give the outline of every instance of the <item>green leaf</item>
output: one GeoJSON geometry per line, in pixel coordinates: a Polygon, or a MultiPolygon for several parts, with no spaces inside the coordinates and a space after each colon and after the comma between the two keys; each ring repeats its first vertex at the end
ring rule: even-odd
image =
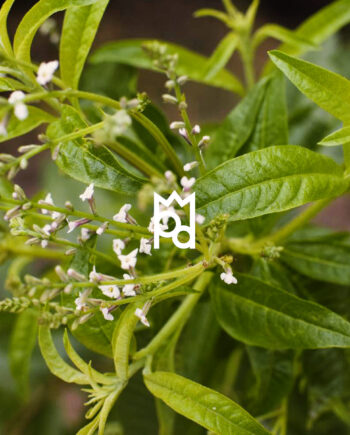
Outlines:
{"type": "Polygon", "coordinates": [[[254,277],[236,273],[238,284],[228,286],[218,281],[211,286],[211,295],[218,320],[225,331],[234,338],[248,344],[273,349],[311,349],[333,347],[350,347],[350,323],[338,315],[320,305],[303,299],[254,277]]]}
{"type": "Polygon", "coordinates": [[[217,392],[185,378],[173,373],[163,372],[156,372],[144,375],[145,384],[152,394],[164,401],[166,404],[177,412],[194,421],[208,430],[218,434],[232,435],[265,434],[269,433],[247,412],[237,404],[223,395],[217,392]]]}
{"type": "Polygon", "coordinates": [[[275,64],[289,79],[300,91],[322,108],[337,118],[345,122],[350,122],[350,81],[339,75],[306,61],[294,58],[276,50],[269,52],[270,58],[275,64]]]}
{"type": "Polygon", "coordinates": [[[37,331],[37,321],[38,313],[34,311],[28,310],[19,315],[17,319],[13,330],[11,336],[9,355],[11,372],[17,384],[18,390],[25,399],[29,392],[29,367],[32,354],[36,343],[37,331]]]}
{"type": "Polygon", "coordinates": [[[258,29],[254,36],[253,43],[255,47],[258,47],[266,38],[270,37],[289,44],[290,46],[294,46],[306,51],[317,48],[317,45],[310,41],[298,35],[298,33],[289,30],[281,26],[274,24],[266,24],[258,29]]]}
{"type": "Polygon", "coordinates": [[[342,170],[333,160],[301,147],[288,145],[271,147],[241,156],[224,163],[197,180],[195,187],[198,213],[205,215],[208,222],[219,215],[228,214],[230,221],[240,220],[286,210],[323,198],[333,197],[342,194],[347,188],[348,183],[342,176],[342,170]]]}
{"type": "Polygon", "coordinates": [[[292,390],[294,379],[294,351],[273,351],[258,347],[247,346],[247,351],[249,359],[256,381],[252,389],[253,397],[253,404],[254,414],[260,415],[265,414],[275,409],[280,406],[282,401],[292,390]]]}
{"type": "Polygon", "coordinates": [[[65,330],[63,338],[64,346],[68,356],[73,363],[77,368],[80,371],[88,377],[91,376],[94,381],[95,382],[103,384],[112,384],[116,382],[116,378],[106,376],[95,370],[90,366],[77,354],[72,345],[69,339],[67,330],[65,330]]]}
{"type": "Polygon", "coordinates": [[[73,383],[81,385],[90,385],[88,377],[80,372],[73,368],[64,361],[57,351],[52,339],[51,332],[49,328],[45,326],[39,326],[39,343],[42,355],[48,367],[53,374],[65,382],[69,383],[73,383]]]}
{"type": "Polygon", "coordinates": [[[61,77],[67,86],[77,90],[80,77],[86,60],[98,29],[98,27],[108,4],[110,0],[97,0],[95,3],[87,6],[70,8],[66,11],[64,21],[60,46],[60,65],[61,77]]]}
{"type": "Polygon", "coordinates": [[[332,133],[323,139],[319,143],[319,145],[328,146],[334,146],[348,144],[350,143],[350,127],[345,127],[333,133],[332,133]]]}
{"type": "Polygon", "coordinates": [[[14,40],[14,51],[16,58],[22,61],[30,62],[30,54],[32,42],[36,33],[43,23],[52,15],[69,7],[82,6],[90,5],[96,3],[97,0],[40,0],[29,10],[20,23],[17,28],[14,40]]]}
{"type": "MultiPolygon", "coordinates": [[[[316,45],[319,45],[329,37],[335,33],[342,27],[350,22],[350,0],[340,0],[333,2],[316,13],[299,26],[295,33],[297,35],[308,40],[316,45]]],[[[300,55],[306,52],[306,47],[297,46],[289,44],[284,44],[279,48],[283,52],[296,55],[300,55]]]]}
{"type": "Polygon", "coordinates": [[[10,120],[7,126],[7,136],[0,136],[0,143],[4,142],[9,140],[23,135],[33,130],[42,124],[54,122],[56,118],[48,113],[38,108],[32,106],[28,106],[28,117],[24,120],[20,121],[13,115],[10,120]]]}
{"type": "Polygon", "coordinates": [[[288,143],[287,112],[285,98],[285,86],[283,78],[280,74],[275,74],[261,80],[233,110],[229,114],[215,133],[211,144],[206,154],[206,159],[210,167],[213,168],[219,164],[233,157],[242,149],[246,152],[267,147],[268,146],[288,143]]]}
{"type": "Polygon", "coordinates": [[[342,244],[331,241],[325,242],[288,243],[285,247],[281,255],[281,260],[300,273],[317,280],[335,283],[345,285],[350,285],[350,247],[342,244]]]}
{"type": "MultiPolygon", "coordinates": [[[[206,79],[204,74],[208,61],[208,59],[183,47],[168,42],[158,41],[166,45],[170,54],[176,53],[180,56],[177,68],[177,74],[188,76],[191,80],[229,90],[243,96],[244,91],[243,86],[235,76],[225,70],[218,72],[212,79],[206,79]]],[[[154,41],[148,40],[133,39],[135,40],[126,40],[110,43],[97,50],[90,59],[92,63],[109,62],[115,62],[130,65],[139,68],[157,71],[152,61],[142,48],[142,44],[154,41]]]]}
{"type": "Polygon", "coordinates": [[[136,304],[130,304],[124,310],[119,319],[114,331],[112,341],[112,345],[115,367],[117,376],[122,380],[128,380],[128,373],[131,343],[134,333],[135,326],[137,325],[139,319],[135,316],[135,310],[139,306],[136,304]]]}
{"type": "MultiPolygon", "coordinates": [[[[61,144],[58,156],[56,162],[60,169],[73,178],[88,184],[93,183],[98,187],[120,193],[131,195],[135,194],[143,184],[144,180],[132,174],[122,167],[115,155],[103,146],[96,146],[91,143],[87,143],[82,139],[77,140],[68,141],[61,144]]],[[[87,127],[81,119],[79,114],[76,110],[69,106],[65,106],[62,111],[62,118],[56,122],[50,125],[47,131],[48,138],[56,139],[72,132],[87,127]]]]}
{"type": "Polygon", "coordinates": [[[3,4],[0,10],[0,37],[2,45],[5,51],[8,55],[12,55],[12,47],[8,34],[7,25],[7,21],[9,13],[12,7],[15,0],[6,0],[3,4]]]}
{"type": "Polygon", "coordinates": [[[24,91],[28,90],[28,87],[18,80],[10,78],[11,77],[0,77],[0,92],[8,92],[16,90],[24,90],[24,91]]]}
{"type": "Polygon", "coordinates": [[[205,79],[209,80],[216,76],[217,73],[224,68],[230,59],[236,49],[238,45],[238,36],[234,32],[230,32],[223,38],[208,61],[205,73],[205,79]]]}

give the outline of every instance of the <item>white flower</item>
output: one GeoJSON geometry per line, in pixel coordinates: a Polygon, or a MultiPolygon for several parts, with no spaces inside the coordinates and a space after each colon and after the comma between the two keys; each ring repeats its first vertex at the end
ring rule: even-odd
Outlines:
{"type": "Polygon", "coordinates": [[[103,223],[96,231],[96,234],[100,236],[105,232],[108,227],[108,222],[103,223]]]}
{"type": "Polygon", "coordinates": [[[75,304],[77,308],[77,309],[81,311],[83,308],[87,306],[88,293],[85,292],[81,293],[80,291],[79,296],[79,297],[75,299],[75,304]]]}
{"type": "Polygon", "coordinates": [[[185,164],[183,168],[185,172],[189,172],[190,171],[194,168],[198,166],[198,162],[196,161],[195,161],[185,164]]]}
{"type": "Polygon", "coordinates": [[[46,63],[44,62],[40,64],[37,75],[37,83],[38,83],[43,86],[50,82],[53,79],[55,71],[58,69],[59,63],[56,59],[55,61],[51,61],[46,63]]]}
{"type": "Polygon", "coordinates": [[[143,310],[139,308],[138,307],[135,311],[135,316],[139,318],[140,320],[145,326],[150,327],[149,321],[147,320],[146,315],[145,315],[143,310]]]}
{"type": "Polygon", "coordinates": [[[42,229],[44,233],[48,236],[50,236],[52,230],[51,225],[47,224],[48,225],[45,225],[42,229]]]}
{"type": "Polygon", "coordinates": [[[97,267],[93,266],[93,270],[90,272],[89,277],[89,281],[92,282],[98,282],[102,279],[100,274],[98,272],[97,274],[96,268],[97,267]]]}
{"type": "MultiPolygon", "coordinates": [[[[150,221],[150,223],[148,227],[148,231],[152,233],[154,233],[154,217],[152,217],[150,221]]],[[[166,224],[162,224],[159,222],[158,224],[161,231],[164,231],[168,229],[168,225],[166,224]]]]}
{"type": "Polygon", "coordinates": [[[114,115],[110,117],[111,131],[114,136],[119,136],[123,134],[130,126],[132,122],[132,120],[126,110],[118,110],[114,115]]]}
{"type": "Polygon", "coordinates": [[[109,321],[113,321],[114,319],[113,315],[109,313],[109,309],[106,307],[107,308],[103,308],[101,307],[100,309],[102,313],[105,320],[109,321]]]}
{"type": "Polygon", "coordinates": [[[113,216],[113,220],[117,222],[123,223],[127,223],[128,222],[127,219],[128,212],[131,208],[132,206],[129,204],[125,204],[125,205],[121,207],[120,211],[115,215],[113,216]]]}
{"type": "Polygon", "coordinates": [[[28,116],[29,112],[27,106],[21,101],[25,98],[25,94],[21,91],[14,91],[10,96],[8,100],[10,104],[14,105],[14,112],[16,117],[20,120],[25,120],[28,116]]]}
{"type": "Polygon", "coordinates": [[[121,263],[121,268],[125,270],[130,270],[128,269],[133,268],[136,266],[137,260],[138,249],[135,249],[127,255],[119,255],[118,257],[121,263]]]}
{"type": "Polygon", "coordinates": [[[47,248],[48,244],[49,244],[47,240],[42,240],[41,242],[41,246],[43,249],[47,248]]]}
{"type": "Polygon", "coordinates": [[[0,124],[0,136],[7,136],[6,119],[5,117],[2,122],[0,124]]]}
{"type": "Polygon", "coordinates": [[[79,196],[82,201],[86,201],[86,200],[90,201],[93,197],[94,193],[94,183],[91,183],[85,190],[83,193],[84,194],[79,195],[79,196]]]}
{"type": "Polygon", "coordinates": [[[229,272],[222,272],[220,275],[221,280],[222,280],[227,284],[237,284],[238,281],[237,280],[233,275],[232,271],[227,271],[229,272]]]}
{"type": "Polygon", "coordinates": [[[77,225],[78,226],[76,222],[78,221],[71,221],[69,222],[68,223],[68,228],[69,228],[67,232],[68,233],[70,233],[75,230],[76,227],[77,229],[77,225]]]}
{"type": "Polygon", "coordinates": [[[192,130],[192,134],[196,134],[195,135],[200,133],[201,131],[201,129],[199,125],[195,125],[192,130]]]}
{"type": "Polygon", "coordinates": [[[90,236],[90,232],[89,229],[85,228],[82,228],[81,231],[81,235],[80,237],[81,241],[85,242],[85,241],[89,240],[90,236]]]}
{"type": "Polygon", "coordinates": [[[125,244],[123,240],[119,239],[114,239],[113,242],[113,249],[117,256],[118,256],[122,254],[122,250],[125,249],[125,244]]]}
{"type": "Polygon", "coordinates": [[[195,183],[196,181],[195,177],[189,178],[185,176],[183,177],[182,177],[180,182],[183,187],[183,190],[186,192],[190,191],[190,190],[195,183]]]}
{"type": "Polygon", "coordinates": [[[109,297],[110,298],[116,299],[120,297],[120,293],[119,289],[117,285],[100,285],[99,288],[105,296],[109,297]]]}
{"type": "Polygon", "coordinates": [[[165,175],[166,180],[170,183],[174,183],[176,181],[176,177],[172,171],[168,170],[169,171],[166,171],[164,175],[165,175]]]}
{"type": "Polygon", "coordinates": [[[196,214],[196,222],[200,225],[202,225],[205,221],[205,217],[199,214],[196,214]]]}
{"type": "Polygon", "coordinates": [[[25,94],[21,91],[15,91],[9,96],[8,101],[11,104],[15,104],[20,102],[25,98],[25,94]]]}
{"type": "Polygon", "coordinates": [[[151,249],[152,247],[149,239],[143,238],[141,238],[140,242],[140,246],[139,251],[140,253],[144,253],[148,255],[152,255],[151,253],[151,249]]]}
{"type": "MultiPolygon", "coordinates": [[[[43,205],[47,205],[54,206],[54,204],[51,193],[48,193],[44,199],[45,200],[39,200],[39,204],[43,205]]],[[[46,209],[41,209],[42,214],[47,215],[45,214],[49,214],[49,211],[46,209]]]]}
{"type": "Polygon", "coordinates": [[[69,268],[67,271],[67,275],[72,278],[78,281],[85,281],[86,279],[84,275],[78,272],[74,269],[73,268],[69,268]]]}
{"type": "Polygon", "coordinates": [[[186,127],[185,126],[184,122],[180,121],[175,121],[170,124],[170,129],[175,129],[173,130],[178,129],[186,127]]]}
{"type": "MultiPolygon", "coordinates": [[[[126,284],[123,288],[123,294],[126,296],[136,296],[136,293],[134,289],[135,288],[135,284],[126,284]]],[[[124,281],[125,280],[132,280],[133,278],[133,277],[127,274],[123,274],[124,281]]]]}

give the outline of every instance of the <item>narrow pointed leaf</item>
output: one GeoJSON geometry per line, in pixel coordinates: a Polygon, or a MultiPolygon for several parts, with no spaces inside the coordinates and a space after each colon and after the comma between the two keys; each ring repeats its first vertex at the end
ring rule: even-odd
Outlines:
{"type": "Polygon", "coordinates": [[[281,256],[282,261],[300,273],[314,279],[344,285],[350,285],[350,247],[342,244],[330,241],[326,242],[290,243],[285,246],[281,256]]]}
{"type": "Polygon", "coordinates": [[[337,118],[345,122],[350,122],[350,81],[339,75],[306,61],[294,58],[279,51],[274,50],[269,53],[271,59],[275,64],[302,93],[312,100],[319,106],[337,118]]]}
{"type": "Polygon", "coordinates": [[[224,163],[197,180],[195,187],[198,212],[206,216],[208,222],[219,215],[227,214],[231,221],[240,220],[286,210],[323,198],[333,197],[341,194],[347,189],[348,183],[343,177],[342,170],[333,160],[302,147],[285,145],[281,146],[271,147],[241,156],[224,163]]]}
{"type": "MultiPolygon", "coordinates": [[[[158,41],[166,45],[170,54],[178,53],[179,57],[177,68],[178,75],[187,75],[191,80],[229,90],[243,96],[244,91],[243,87],[239,80],[232,74],[224,69],[208,80],[203,76],[207,65],[208,59],[183,47],[168,42],[158,41]]],[[[152,61],[142,48],[142,44],[154,41],[135,39],[115,42],[107,44],[95,52],[90,59],[92,63],[113,62],[125,64],[144,69],[157,70],[154,66],[152,61]]]]}
{"type": "Polygon", "coordinates": [[[206,160],[211,168],[215,167],[219,164],[234,157],[241,152],[247,152],[268,147],[272,145],[280,145],[288,143],[287,111],[285,97],[285,85],[283,76],[280,74],[274,74],[261,80],[234,109],[230,112],[216,132],[206,154],[206,160]]]}
{"type": "Polygon", "coordinates": [[[35,346],[37,335],[37,319],[38,315],[36,311],[27,310],[19,315],[17,319],[13,330],[11,336],[9,355],[11,372],[17,384],[18,389],[22,396],[26,398],[29,392],[29,367],[32,354],[35,346]]]}
{"type": "Polygon", "coordinates": [[[208,62],[205,74],[205,79],[209,80],[214,77],[220,70],[224,68],[230,59],[237,47],[238,43],[238,37],[234,32],[230,32],[223,38],[215,50],[208,62]]]}
{"type": "Polygon", "coordinates": [[[69,383],[73,383],[81,385],[89,385],[89,380],[87,376],[75,369],[65,362],[59,354],[53,342],[50,329],[45,326],[39,326],[39,343],[41,352],[44,359],[46,363],[52,374],[59,378],[65,382],[69,383]]]}
{"type": "Polygon", "coordinates": [[[237,404],[225,396],[215,391],[189,380],[174,373],[164,372],[156,372],[144,375],[145,384],[152,394],[163,401],[178,413],[194,421],[208,430],[218,434],[233,435],[267,435],[269,432],[262,426],[246,411],[237,404]]]}
{"type": "Polygon", "coordinates": [[[348,144],[350,143],[350,127],[345,127],[329,135],[323,139],[322,140],[319,144],[319,145],[328,146],[334,146],[348,144]]]}
{"type": "Polygon", "coordinates": [[[0,12],[0,38],[4,49],[7,54],[10,55],[12,54],[12,45],[9,38],[8,34],[7,25],[7,21],[9,13],[15,0],[6,0],[1,7],[0,12]]]}
{"type": "Polygon", "coordinates": [[[50,114],[36,107],[28,106],[28,117],[24,120],[18,120],[13,114],[11,117],[9,122],[7,126],[7,136],[0,136],[0,143],[4,142],[11,139],[21,136],[33,130],[43,124],[53,122],[56,118],[50,114]]]}
{"type": "Polygon", "coordinates": [[[109,1],[110,0],[98,0],[93,4],[82,7],[73,7],[66,10],[60,45],[60,65],[61,77],[67,86],[77,90],[79,81],[86,60],[97,31],[99,25],[109,1]]]}
{"type": "Polygon", "coordinates": [[[303,50],[317,49],[317,46],[311,41],[309,41],[296,33],[276,24],[268,24],[261,27],[256,33],[254,37],[254,44],[257,48],[266,38],[270,37],[281,41],[290,44],[288,45],[299,47],[303,50]]]}
{"type": "Polygon", "coordinates": [[[119,378],[126,381],[128,378],[128,371],[130,355],[130,347],[135,327],[139,320],[135,314],[135,310],[138,306],[131,303],[123,312],[119,319],[114,331],[112,341],[112,346],[116,373],[119,378]]]}
{"type": "Polygon", "coordinates": [[[29,10],[20,23],[17,28],[14,40],[14,51],[17,59],[28,62],[30,61],[30,54],[32,42],[36,33],[42,24],[52,15],[69,7],[80,6],[86,6],[94,3],[98,0],[40,0],[29,10]]]}
{"type": "Polygon", "coordinates": [[[234,338],[248,344],[273,349],[311,349],[333,347],[350,347],[350,323],[340,316],[320,305],[303,299],[254,277],[235,273],[238,280],[238,285],[227,285],[220,281],[213,284],[211,288],[211,296],[217,316],[219,322],[226,332],[234,338]]]}

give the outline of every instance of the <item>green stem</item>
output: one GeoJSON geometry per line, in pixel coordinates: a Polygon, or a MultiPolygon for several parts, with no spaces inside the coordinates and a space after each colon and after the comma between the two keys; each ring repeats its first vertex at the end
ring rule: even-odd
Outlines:
{"type": "Polygon", "coordinates": [[[119,143],[120,142],[114,141],[116,142],[111,142],[106,145],[127,161],[131,163],[135,167],[140,170],[143,174],[149,177],[153,177],[154,176],[161,179],[165,176],[156,169],[150,165],[137,155],[135,154],[126,147],[119,143]]]}
{"type": "Polygon", "coordinates": [[[212,273],[208,272],[204,272],[198,279],[193,288],[200,293],[187,296],[180,306],[177,310],[160,331],[147,346],[136,353],[133,358],[134,360],[138,360],[154,354],[169,337],[176,331],[183,328],[190,316],[194,307],[195,307],[203,292],[212,278],[212,273]]]}
{"type": "Polygon", "coordinates": [[[67,258],[63,252],[51,250],[33,246],[29,246],[16,242],[16,245],[5,241],[0,244],[0,250],[3,251],[18,255],[32,257],[42,258],[50,260],[55,260],[60,261],[67,258]]]}
{"type": "Polygon", "coordinates": [[[254,64],[254,53],[250,38],[250,34],[245,34],[247,35],[242,35],[241,40],[241,54],[244,70],[245,78],[248,91],[253,87],[255,83],[254,64]]]}
{"type": "MultiPolygon", "coordinates": [[[[191,143],[192,143],[194,152],[197,160],[199,164],[200,172],[203,175],[206,171],[205,163],[202,155],[198,146],[199,142],[196,135],[192,134],[192,130],[193,128],[188,115],[187,110],[184,108],[180,110],[181,116],[185,124],[186,129],[191,143]]],[[[175,91],[176,97],[179,103],[184,102],[185,98],[177,81],[175,76],[173,80],[175,84],[175,91]]]]}
{"type": "MultiPolygon", "coordinates": [[[[122,228],[131,232],[132,233],[136,233],[150,235],[150,234],[147,228],[138,225],[134,225],[130,224],[117,222],[111,219],[106,218],[96,215],[74,210],[70,210],[68,209],[45,204],[45,205],[30,201],[33,207],[40,209],[45,209],[51,211],[55,211],[62,214],[79,218],[85,218],[92,221],[98,221],[103,223],[107,222],[111,225],[122,228]]],[[[23,201],[15,200],[11,198],[7,198],[0,196],[0,201],[5,202],[16,205],[24,205],[27,201],[23,201]]]]}

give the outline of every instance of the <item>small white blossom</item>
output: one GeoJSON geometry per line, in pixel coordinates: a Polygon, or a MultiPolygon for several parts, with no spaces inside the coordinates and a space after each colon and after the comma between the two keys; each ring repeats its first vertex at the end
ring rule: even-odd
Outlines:
{"type": "Polygon", "coordinates": [[[196,181],[195,177],[189,178],[185,176],[181,178],[181,181],[180,181],[184,191],[186,192],[190,191],[190,190],[195,183],[196,181]]]}
{"type": "Polygon", "coordinates": [[[110,117],[110,122],[111,126],[110,130],[114,137],[115,136],[119,136],[123,134],[130,126],[132,122],[132,120],[130,116],[126,110],[118,110],[114,115],[110,117]]]}
{"type": "Polygon", "coordinates": [[[79,195],[80,199],[83,201],[88,201],[92,200],[94,193],[94,185],[92,182],[85,190],[83,193],[84,194],[79,195]]]}
{"type": "Polygon", "coordinates": [[[113,321],[114,319],[113,315],[110,312],[109,314],[109,309],[107,307],[103,308],[101,307],[100,309],[102,313],[105,320],[109,321],[113,321]]]}
{"type": "Polygon", "coordinates": [[[90,237],[90,233],[89,229],[85,228],[82,228],[81,231],[81,235],[80,237],[81,241],[86,242],[90,237]]]}
{"type": "Polygon", "coordinates": [[[199,214],[196,214],[196,222],[200,225],[202,225],[205,221],[205,217],[199,214]]]}
{"type": "Polygon", "coordinates": [[[137,260],[138,249],[135,249],[127,255],[119,255],[118,257],[121,263],[121,268],[125,270],[130,270],[128,269],[133,268],[136,266],[137,260]]]}
{"type": "Polygon", "coordinates": [[[59,63],[56,59],[55,61],[51,61],[46,63],[44,62],[40,64],[37,75],[37,83],[38,83],[43,86],[50,82],[53,79],[55,71],[58,69],[59,63]]]}
{"type": "Polygon", "coordinates": [[[200,126],[199,125],[195,125],[192,130],[192,134],[200,134],[201,130],[200,126]]]}
{"type": "Polygon", "coordinates": [[[176,130],[177,129],[184,128],[185,126],[184,122],[180,121],[175,121],[170,124],[170,129],[176,130]]]}
{"type": "MultiPolygon", "coordinates": [[[[130,296],[128,297],[135,296],[136,296],[136,293],[134,289],[135,288],[135,284],[125,284],[122,291],[123,291],[124,296],[130,296]]],[[[133,278],[133,277],[127,274],[123,274],[124,281],[125,280],[132,280],[133,278]]]]}
{"type": "MultiPolygon", "coordinates": [[[[148,231],[152,233],[154,233],[154,217],[152,217],[150,221],[150,223],[148,227],[148,231]]],[[[158,224],[161,231],[164,231],[168,229],[168,225],[166,224],[162,224],[159,222],[158,224]]]]}
{"type": "Polygon", "coordinates": [[[49,236],[51,235],[51,231],[52,231],[51,225],[48,224],[46,225],[42,228],[42,230],[47,236],[49,236]]]}
{"type": "Polygon", "coordinates": [[[139,318],[140,320],[145,326],[150,327],[149,321],[147,319],[145,314],[144,313],[143,309],[137,308],[135,311],[135,316],[139,318]]]}
{"type": "Polygon", "coordinates": [[[93,266],[93,270],[90,272],[89,277],[89,281],[92,282],[98,282],[102,280],[101,274],[97,273],[96,268],[97,267],[93,266]]]}
{"type": "Polygon", "coordinates": [[[14,106],[14,112],[16,117],[20,120],[25,120],[28,116],[29,112],[27,106],[21,101],[25,98],[25,94],[21,91],[14,91],[9,97],[8,102],[14,106]]]}
{"type": "Polygon", "coordinates": [[[68,233],[70,233],[75,230],[78,226],[76,222],[78,221],[71,221],[69,222],[68,223],[68,228],[69,228],[67,232],[68,233]]]}
{"type": "Polygon", "coordinates": [[[80,311],[85,307],[87,306],[88,294],[89,293],[84,292],[80,292],[79,295],[79,297],[75,299],[75,304],[77,309],[80,311]]]}
{"type": "Polygon", "coordinates": [[[0,136],[7,136],[6,119],[5,117],[2,122],[0,124],[0,136]]]}
{"type": "Polygon", "coordinates": [[[109,225],[108,222],[103,223],[96,231],[96,234],[100,236],[105,232],[109,225]]]}
{"type": "Polygon", "coordinates": [[[210,136],[203,136],[198,145],[199,148],[201,148],[208,144],[209,143],[211,139],[210,136]]]}
{"type": "Polygon", "coordinates": [[[47,247],[49,243],[47,240],[42,240],[41,242],[41,246],[43,249],[47,248],[47,247]]]}
{"type": "Polygon", "coordinates": [[[69,268],[67,271],[67,275],[72,278],[78,281],[85,281],[86,279],[84,275],[78,272],[72,268],[69,268]]]}
{"type": "Polygon", "coordinates": [[[164,175],[165,175],[166,180],[170,183],[175,183],[176,179],[176,177],[172,171],[168,170],[167,170],[164,175]]]}
{"type": "Polygon", "coordinates": [[[141,238],[140,242],[140,246],[139,251],[140,253],[144,253],[148,255],[152,255],[151,253],[151,249],[152,247],[149,239],[143,238],[141,238]]]}
{"type": "Polygon", "coordinates": [[[238,281],[237,280],[233,275],[232,271],[227,271],[229,272],[222,272],[220,275],[221,280],[222,280],[227,284],[237,284],[238,281]]]}
{"type": "Polygon", "coordinates": [[[119,289],[117,285],[100,285],[99,288],[105,296],[109,297],[110,298],[117,299],[120,297],[120,293],[119,289]]]}
{"type": "Polygon", "coordinates": [[[125,204],[125,205],[121,207],[120,211],[115,215],[113,216],[113,220],[117,222],[123,223],[127,223],[128,222],[127,219],[128,213],[132,206],[130,205],[132,204],[125,204]]]}
{"type": "Polygon", "coordinates": [[[113,249],[117,256],[118,256],[122,254],[122,250],[125,249],[125,244],[123,240],[119,239],[114,239],[113,242],[113,249]]]}
{"type": "Polygon", "coordinates": [[[193,169],[198,166],[198,162],[196,161],[195,161],[185,164],[183,168],[185,172],[188,172],[192,170],[193,169]]]}
{"type": "MultiPolygon", "coordinates": [[[[47,205],[54,206],[54,204],[51,193],[48,193],[44,199],[45,200],[39,200],[39,204],[43,205],[47,205]]],[[[49,211],[46,209],[41,209],[42,214],[47,215],[45,214],[49,214],[49,211]]]]}

